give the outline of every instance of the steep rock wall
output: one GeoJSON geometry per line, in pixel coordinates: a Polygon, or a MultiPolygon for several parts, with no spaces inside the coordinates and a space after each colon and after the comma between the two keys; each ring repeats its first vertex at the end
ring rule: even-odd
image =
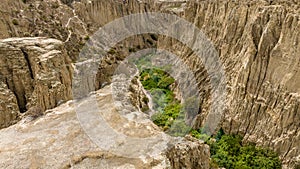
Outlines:
{"type": "Polygon", "coordinates": [[[300,38],[299,4],[295,2],[284,2],[276,1],[271,4],[266,2],[233,2],[229,1],[216,3],[201,2],[197,3],[192,2],[188,3],[185,13],[186,18],[196,24],[213,41],[220,53],[220,56],[226,69],[228,89],[228,107],[224,115],[222,126],[229,133],[240,134],[245,136],[244,140],[256,142],[259,146],[270,147],[279,153],[285,164],[289,163],[290,168],[293,164],[299,162],[300,142],[299,122],[300,118],[299,72],[300,68],[299,59],[300,46],[299,42],[300,38]]]}
{"type": "Polygon", "coordinates": [[[24,113],[33,106],[39,107],[41,111],[55,107],[59,104],[72,98],[71,89],[71,82],[72,74],[71,61],[64,49],[63,44],[61,41],[53,39],[41,38],[11,38],[0,41],[0,71],[1,83],[7,88],[1,88],[7,95],[8,98],[0,99],[9,103],[6,104],[1,104],[1,109],[8,110],[0,113],[11,117],[11,120],[5,118],[1,118],[1,123],[5,120],[5,124],[0,127],[7,127],[10,121],[16,120],[18,116],[16,116],[18,112],[24,113]],[[18,109],[16,109],[16,104],[18,105],[18,109]]]}
{"type": "MultiPolygon", "coordinates": [[[[141,1],[134,0],[124,4],[120,1],[83,0],[71,3],[74,10],[58,1],[48,1],[24,4],[20,1],[4,1],[1,5],[12,5],[16,11],[2,11],[1,38],[5,38],[13,36],[24,36],[21,32],[28,32],[32,36],[41,36],[54,37],[65,42],[65,46],[70,57],[75,60],[87,34],[91,35],[101,26],[116,18],[132,13],[151,11],[160,11],[174,13],[185,18],[199,27],[214,44],[219,53],[224,66],[227,77],[228,93],[226,102],[228,106],[223,116],[223,121],[219,124],[229,133],[237,133],[245,136],[245,141],[253,141],[262,146],[269,147],[279,153],[284,162],[285,167],[292,168],[299,160],[299,142],[300,138],[299,129],[299,66],[299,13],[299,1],[274,0],[270,1],[262,0],[248,1],[244,0],[236,1],[222,0],[210,1],[153,1],[149,0],[141,1]],[[13,23],[14,18],[22,18],[18,25],[13,23]],[[20,10],[29,5],[33,5],[19,15],[20,10]],[[28,20],[32,16],[36,16],[36,20],[28,20]],[[37,26],[33,28],[28,25],[33,23],[37,26]],[[49,31],[45,33],[45,26],[49,31]]],[[[151,45],[170,50],[182,57],[195,73],[197,80],[202,100],[200,104],[201,110],[198,121],[198,126],[204,122],[211,103],[210,94],[209,78],[200,60],[195,60],[195,56],[185,46],[173,39],[161,36],[151,45]]],[[[104,71],[108,67],[113,70],[118,61],[123,59],[129,52],[122,49],[119,45],[115,49],[117,55],[112,54],[107,60],[99,74],[100,84],[108,79],[104,75],[112,71],[104,71]]],[[[138,38],[132,37],[134,43],[133,48],[138,49],[150,46],[144,37],[150,36],[146,35],[138,38]]],[[[131,44],[125,41],[125,49],[131,44]]]]}
{"type": "Polygon", "coordinates": [[[9,126],[16,123],[20,118],[18,117],[20,116],[19,109],[16,97],[12,91],[8,89],[8,87],[6,83],[4,81],[0,80],[0,128],[9,126]]]}
{"type": "MultiPolygon", "coordinates": [[[[299,53],[299,3],[295,1],[244,1],[201,1],[173,2],[169,3],[162,1],[132,1],[128,4],[123,5],[118,2],[107,3],[103,1],[93,1],[93,4],[87,6],[89,13],[80,15],[96,23],[95,25],[100,26],[115,18],[123,16],[128,13],[132,13],[148,11],[164,11],[178,14],[193,23],[202,30],[205,34],[214,44],[219,53],[224,66],[227,77],[227,107],[223,115],[223,120],[220,124],[226,132],[245,136],[244,140],[256,142],[259,146],[269,147],[279,153],[285,167],[293,167],[299,160],[299,111],[299,57],[296,53],[299,53]],[[111,8],[110,12],[106,13],[104,8],[111,8]],[[97,20],[102,16],[103,20],[97,20]]],[[[200,104],[202,111],[198,118],[199,125],[204,122],[211,103],[210,95],[209,78],[203,65],[185,46],[173,39],[166,37],[160,36],[157,42],[157,47],[167,49],[182,57],[195,73],[197,79],[202,100],[200,104]]]]}
{"type": "Polygon", "coordinates": [[[167,153],[167,157],[169,158],[170,162],[171,168],[177,169],[184,168],[189,168],[206,169],[210,168],[209,161],[210,161],[210,157],[209,146],[190,136],[188,137],[187,135],[185,142],[178,143],[172,146],[167,153]]]}

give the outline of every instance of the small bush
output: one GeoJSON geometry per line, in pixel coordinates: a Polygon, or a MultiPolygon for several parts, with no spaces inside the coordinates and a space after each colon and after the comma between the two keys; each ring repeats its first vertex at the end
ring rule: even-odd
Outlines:
{"type": "Polygon", "coordinates": [[[147,112],[149,109],[149,107],[145,106],[146,107],[142,107],[141,110],[143,112],[147,112]]]}
{"type": "Polygon", "coordinates": [[[198,139],[200,139],[206,142],[210,139],[210,136],[206,134],[202,133],[201,129],[195,130],[196,129],[192,129],[190,132],[190,135],[198,139]]]}
{"type": "Polygon", "coordinates": [[[165,114],[161,112],[157,112],[159,113],[154,113],[156,114],[152,115],[151,120],[158,126],[162,127],[169,126],[168,124],[167,126],[167,122],[171,120],[170,117],[165,114]]]}
{"type": "Polygon", "coordinates": [[[190,131],[190,127],[186,125],[186,124],[183,119],[178,119],[174,120],[174,121],[172,125],[167,132],[169,134],[173,136],[180,137],[178,136],[182,137],[184,136],[190,131]]]}

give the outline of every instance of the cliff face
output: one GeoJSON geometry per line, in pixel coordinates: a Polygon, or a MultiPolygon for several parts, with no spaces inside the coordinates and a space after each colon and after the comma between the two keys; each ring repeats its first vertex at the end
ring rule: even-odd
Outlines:
{"type": "MultiPolygon", "coordinates": [[[[245,0],[233,1],[157,1],[148,0],[140,1],[133,0],[125,4],[121,1],[104,1],[99,0],[63,1],[46,0],[42,1],[13,1],[5,0],[0,5],[0,38],[32,36],[42,36],[58,39],[48,43],[49,39],[32,38],[29,42],[36,41],[39,45],[28,45],[28,40],[15,39],[1,40],[0,45],[0,70],[1,75],[0,86],[0,109],[2,109],[0,116],[0,126],[5,127],[15,123],[19,118],[19,111],[24,112],[33,105],[38,104],[44,109],[54,108],[59,101],[71,99],[71,68],[62,66],[60,70],[58,65],[64,65],[76,60],[79,52],[84,43],[98,28],[115,19],[132,13],[157,11],[177,14],[195,24],[212,42],[219,53],[222,62],[225,68],[227,89],[226,108],[220,124],[227,133],[242,134],[245,141],[257,142],[260,146],[268,147],[279,153],[285,168],[293,168],[300,160],[300,134],[299,130],[300,122],[300,60],[299,56],[300,48],[299,14],[300,10],[298,1],[275,0],[271,1],[257,0],[249,2],[245,0]],[[50,44],[55,41],[54,48],[46,48],[50,44]],[[45,62],[44,66],[38,64],[41,60],[45,62]],[[13,10],[8,10],[7,6],[11,6],[13,10]],[[40,80],[36,77],[48,77],[40,80]],[[25,81],[20,81],[21,76],[25,81]],[[53,84],[58,84],[52,89],[53,84]],[[12,70],[17,70],[15,74],[12,70]]],[[[178,55],[188,64],[195,74],[201,98],[200,105],[201,109],[196,126],[204,123],[212,101],[210,95],[211,91],[208,75],[201,61],[184,45],[176,40],[162,36],[155,37],[148,35],[139,35],[119,43],[101,66],[98,74],[99,88],[103,82],[109,81],[112,72],[120,60],[124,59],[130,52],[149,47],[157,47],[168,50],[178,55]],[[135,49],[129,51],[129,47],[135,49]]]]}
{"type": "MultiPolygon", "coordinates": [[[[299,39],[299,5],[295,2],[274,1],[271,3],[261,1],[249,2],[229,2],[224,1],[217,2],[187,2],[184,12],[179,13],[184,17],[199,27],[209,38],[215,44],[226,71],[228,91],[227,102],[228,106],[225,111],[223,121],[220,125],[224,128],[227,133],[240,134],[244,136],[244,140],[255,142],[262,146],[269,147],[279,153],[285,164],[290,168],[299,161],[300,142],[299,125],[300,112],[299,105],[300,100],[299,89],[299,53],[300,48],[299,39]]],[[[186,49],[183,45],[169,38],[161,38],[158,43],[160,47],[162,46],[173,51],[181,51],[176,53],[189,60],[191,57],[191,67],[194,71],[199,84],[199,90],[204,100],[202,104],[202,114],[199,115],[199,126],[204,123],[208,108],[211,103],[209,96],[209,92],[202,92],[207,91],[208,81],[208,77],[205,73],[205,69],[199,60],[195,65],[195,60],[193,55],[188,56],[190,50],[186,49]]]]}
{"type": "MultiPolygon", "coordinates": [[[[240,134],[244,136],[244,140],[255,142],[261,146],[268,147],[278,152],[286,165],[290,167],[299,161],[300,142],[299,125],[300,112],[299,105],[299,68],[299,58],[298,54],[300,49],[299,38],[299,3],[295,1],[255,1],[251,2],[243,1],[236,2],[230,1],[178,1],[174,2],[154,1],[144,1],[138,5],[136,1],[131,1],[125,5],[117,3],[107,3],[100,0],[91,5],[87,5],[88,11],[102,11],[100,12],[89,12],[80,16],[100,26],[115,18],[131,13],[150,11],[162,11],[170,13],[175,13],[193,23],[202,30],[213,43],[218,51],[226,72],[227,96],[227,106],[220,124],[227,133],[240,134]],[[106,13],[104,8],[111,8],[110,12],[106,13]],[[102,17],[107,19],[102,20],[96,19],[102,17]]],[[[186,61],[195,73],[198,83],[201,98],[200,105],[202,109],[198,119],[198,126],[204,123],[211,104],[209,78],[201,61],[196,59],[195,55],[191,54],[191,50],[176,40],[160,35],[156,43],[157,47],[169,50],[176,54],[186,61]]]]}
{"type": "Polygon", "coordinates": [[[299,75],[300,65],[299,58],[300,46],[299,42],[300,38],[299,4],[291,2],[287,2],[273,1],[272,3],[262,2],[228,2],[210,3],[206,2],[194,3],[192,2],[188,3],[184,14],[186,18],[197,25],[214,43],[219,51],[222,60],[226,70],[228,89],[228,106],[221,125],[228,133],[237,133],[245,136],[244,141],[253,141],[264,147],[269,147],[279,153],[285,164],[292,165],[295,161],[299,161],[300,147],[300,137],[299,124],[300,114],[299,75]]]}
{"type": "Polygon", "coordinates": [[[2,81],[1,80],[0,96],[1,100],[0,102],[1,104],[0,109],[1,113],[0,114],[0,128],[7,127],[18,122],[20,120],[19,115],[20,117],[18,104],[16,98],[16,97],[12,91],[8,89],[8,86],[2,81]]]}
{"type": "Polygon", "coordinates": [[[19,113],[23,113],[32,107],[39,107],[43,111],[55,107],[59,104],[72,98],[71,89],[72,72],[71,65],[71,61],[65,50],[61,41],[55,39],[41,38],[11,38],[0,41],[0,61],[1,65],[0,70],[1,79],[3,94],[1,101],[4,104],[1,104],[1,117],[5,117],[1,121],[1,127],[7,127],[11,123],[18,119],[19,113]],[[4,97],[7,95],[8,99],[4,97]]]}

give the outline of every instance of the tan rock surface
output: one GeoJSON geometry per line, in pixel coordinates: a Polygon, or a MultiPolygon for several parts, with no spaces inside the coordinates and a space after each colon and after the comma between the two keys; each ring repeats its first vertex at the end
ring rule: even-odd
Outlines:
{"type": "Polygon", "coordinates": [[[172,168],[189,168],[206,169],[210,168],[209,163],[210,157],[209,146],[190,136],[186,136],[186,141],[184,142],[175,144],[167,153],[167,155],[170,161],[172,168]]]}
{"type": "MultiPolygon", "coordinates": [[[[214,44],[219,53],[224,66],[227,77],[226,85],[228,84],[227,107],[221,124],[227,133],[238,133],[245,136],[245,141],[253,141],[262,146],[269,147],[279,153],[285,168],[292,168],[300,159],[299,105],[300,101],[299,94],[299,49],[299,2],[295,0],[275,0],[271,1],[263,0],[248,1],[244,0],[236,1],[225,0],[211,1],[171,1],[173,2],[148,0],[143,1],[133,0],[126,4],[119,1],[84,0],[73,3],[74,10],[59,2],[57,7],[53,1],[48,0],[24,3],[17,1],[4,0],[1,4],[1,17],[0,32],[1,38],[8,38],[14,36],[24,36],[25,32],[32,36],[39,36],[54,37],[62,41],[66,41],[65,46],[70,57],[75,60],[86,35],[91,35],[101,26],[116,18],[132,13],[151,11],[164,11],[177,14],[187,19],[201,29],[214,44]],[[15,17],[19,23],[12,24],[15,17]],[[8,10],[7,6],[12,6],[13,10],[8,10]]],[[[117,46],[110,59],[102,65],[103,69],[99,71],[99,89],[103,82],[109,81],[108,77],[103,75],[113,75],[108,73],[115,68],[118,61],[123,59],[129,53],[128,47],[136,49],[152,46],[168,49],[184,59],[195,73],[198,82],[199,92],[202,98],[200,106],[202,110],[198,121],[199,125],[204,121],[211,103],[209,81],[207,73],[201,62],[182,44],[173,39],[162,37],[151,39],[151,46],[147,39],[148,35],[130,38],[134,41],[131,46],[127,41],[123,47],[117,46]]],[[[7,90],[4,83],[2,91],[6,94],[7,90]]],[[[12,105],[17,103],[11,95],[12,105]]],[[[29,73],[24,73],[27,77],[29,73]]],[[[6,100],[4,104],[9,104],[6,100]]]]}
{"type": "Polygon", "coordinates": [[[11,90],[9,90],[6,84],[2,81],[0,81],[0,128],[9,126],[13,124],[14,124],[20,120],[20,114],[18,105],[17,100],[14,94],[11,90]]]}
{"type": "MultiPolygon", "coordinates": [[[[71,80],[72,76],[71,61],[66,53],[62,42],[58,40],[45,38],[12,38],[8,39],[0,40],[0,68],[1,82],[9,91],[7,94],[8,98],[2,100],[11,100],[13,105],[17,103],[18,109],[21,113],[25,112],[30,108],[34,106],[40,107],[42,111],[55,107],[59,104],[72,98],[71,89],[71,80]],[[11,96],[12,92],[14,94],[15,98],[11,96]]],[[[5,112],[8,116],[16,116],[16,112],[15,108],[12,112],[5,112]]],[[[6,109],[6,105],[2,104],[0,109],[6,109]]],[[[6,127],[7,125],[1,125],[1,127],[6,127]]],[[[6,118],[6,123],[9,123],[6,118]]],[[[6,88],[0,88],[4,90],[6,88]]],[[[9,106],[12,108],[15,106],[9,106]]]]}
{"type": "MultiPolygon", "coordinates": [[[[207,168],[209,161],[209,148],[198,140],[190,141],[186,139],[172,138],[157,129],[148,118],[147,123],[139,121],[132,123],[127,123],[126,117],[115,112],[115,106],[111,94],[111,87],[108,86],[94,93],[94,95],[97,99],[100,112],[97,113],[98,118],[106,116],[107,117],[112,115],[117,118],[105,118],[109,124],[117,130],[119,126],[126,125],[131,127],[126,131],[133,134],[124,140],[135,139],[134,146],[129,142],[125,142],[121,145],[104,149],[98,146],[92,141],[94,137],[85,133],[82,127],[86,125],[82,120],[79,122],[74,107],[74,102],[70,101],[54,109],[48,110],[48,114],[32,121],[26,118],[15,125],[1,130],[0,135],[1,138],[0,143],[0,168],[75,168],[155,168],[159,169],[166,168],[171,168],[169,159],[172,159],[172,153],[176,153],[179,158],[185,160],[193,159],[193,164],[200,160],[202,161],[196,164],[203,168],[207,168]],[[180,144],[179,149],[184,149],[188,154],[184,156],[184,152],[180,155],[173,151],[167,157],[166,155],[169,151],[168,147],[173,147],[175,144],[180,144]],[[148,146],[144,140],[145,135],[153,136],[158,135],[148,146]],[[136,156],[130,153],[136,151],[142,154],[136,156]],[[145,126],[148,130],[138,127],[141,125],[145,126]],[[122,122],[115,119],[124,119],[122,122]],[[139,147],[149,147],[145,149],[139,147]],[[165,148],[158,149],[162,146],[165,148]]],[[[76,103],[79,105],[86,105],[87,108],[93,107],[89,99],[84,99],[76,103]]],[[[113,136],[111,140],[106,140],[103,144],[113,143],[116,139],[113,136]]],[[[96,126],[92,128],[100,128],[105,127],[105,123],[100,123],[96,126]]],[[[90,109],[86,109],[86,116],[94,116],[89,113],[90,109]]],[[[182,168],[184,164],[176,164],[178,168],[182,168]]],[[[102,133],[100,129],[97,136],[100,138],[102,133]]],[[[103,131],[110,135],[113,131],[103,131]]],[[[143,118],[143,115],[138,118],[143,118]]]]}
{"type": "Polygon", "coordinates": [[[216,45],[220,52],[220,56],[225,66],[228,80],[228,108],[224,115],[224,121],[222,125],[228,133],[238,133],[245,136],[244,140],[256,142],[259,145],[272,148],[279,153],[284,162],[284,167],[291,168],[297,160],[299,164],[300,144],[300,132],[299,128],[300,112],[299,105],[300,101],[299,92],[300,87],[298,78],[300,69],[299,58],[300,46],[299,42],[300,38],[299,3],[295,2],[279,1],[275,1],[270,4],[266,2],[248,3],[243,1],[239,3],[230,2],[214,3],[189,3],[185,13],[188,15],[191,9],[200,9],[196,18],[192,17],[188,19],[197,24],[216,45]],[[201,11],[205,9],[209,11],[204,15],[201,11]]]}

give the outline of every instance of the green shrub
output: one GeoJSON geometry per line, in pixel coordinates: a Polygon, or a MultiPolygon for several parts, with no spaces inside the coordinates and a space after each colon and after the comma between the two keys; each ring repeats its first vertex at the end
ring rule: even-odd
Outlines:
{"type": "Polygon", "coordinates": [[[217,142],[218,141],[219,141],[225,133],[224,132],[222,128],[220,128],[220,129],[217,133],[215,137],[217,142]]]}
{"type": "Polygon", "coordinates": [[[175,82],[174,78],[170,77],[162,77],[158,83],[158,87],[161,88],[165,89],[169,87],[169,86],[175,82]]]}
{"type": "Polygon", "coordinates": [[[146,90],[157,89],[166,89],[170,91],[169,86],[175,82],[175,79],[173,78],[167,73],[162,70],[154,68],[155,69],[147,69],[143,70],[140,74],[140,79],[142,83],[142,84],[146,90]]]}
{"type": "Polygon", "coordinates": [[[149,101],[149,100],[145,95],[142,99],[142,103],[143,102],[147,104],[149,101]]]}
{"type": "Polygon", "coordinates": [[[155,68],[142,70],[142,64],[150,62],[147,57],[135,62],[141,71],[139,78],[144,88],[150,91],[156,112],[151,118],[153,122],[169,134],[173,136],[183,136],[188,133],[194,137],[205,141],[210,147],[211,159],[210,164],[212,168],[224,167],[228,169],[281,169],[281,163],[277,155],[270,150],[257,147],[253,144],[242,145],[242,137],[237,135],[226,135],[221,127],[214,137],[204,134],[205,128],[197,129],[199,130],[192,129],[185,123],[185,119],[183,109],[188,110],[192,105],[197,104],[197,100],[194,98],[189,98],[182,107],[180,101],[176,100],[173,91],[171,91],[170,86],[176,81],[170,75],[162,70],[155,68]]]}
{"type": "Polygon", "coordinates": [[[149,109],[149,107],[145,106],[147,107],[142,107],[141,111],[143,112],[147,112],[149,109]]]}
{"type": "Polygon", "coordinates": [[[163,71],[159,69],[144,69],[140,74],[140,80],[143,86],[146,90],[150,91],[152,98],[154,106],[154,109],[159,112],[164,111],[164,109],[168,104],[172,104],[176,100],[174,95],[172,91],[171,91],[169,87],[172,83],[176,82],[175,81],[170,75],[163,71]]]}
{"type": "Polygon", "coordinates": [[[215,142],[208,142],[211,148],[211,157],[214,162],[220,167],[230,168],[235,169],[279,169],[281,168],[281,163],[279,159],[277,154],[270,150],[257,147],[253,144],[250,143],[246,145],[242,145],[242,137],[237,135],[223,135],[219,141],[215,142]]]}
{"type": "Polygon", "coordinates": [[[202,129],[198,129],[198,130],[193,129],[190,131],[190,135],[198,139],[200,139],[206,142],[210,139],[210,136],[206,134],[203,134],[202,129]]]}
{"type": "Polygon", "coordinates": [[[157,112],[159,113],[156,113],[151,116],[151,120],[158,126],[162,127],[166,126],[170,126],[166,124],[168,123],[167,122],[171,120],[170,117],[165,114],[161,112],[157,112]]]}
{"type": "Polygon", "coordinates": [[[185,124],[184,120],[184,116],[182,111],[182,107],[179,101],[175,99],[175,95],[170,89],[170,85],[174,83],[175,79],[173,78],[167,73],[159,69],[156,68],[152,69],[146,69],[141,71],[140,76],[140,80],[142,84],[145,89],[150,91],[152,98],[153,104],[154,109],[157,111],[151,118],[154,123],[159,126],[164,130],[168,130],[169,134],[176,136],[183,136],[182,133],[186,133],[186,130],[189,130],[189,127],[185,124]],[[177,118],[180,117],[180,120],[177,118]]]}

